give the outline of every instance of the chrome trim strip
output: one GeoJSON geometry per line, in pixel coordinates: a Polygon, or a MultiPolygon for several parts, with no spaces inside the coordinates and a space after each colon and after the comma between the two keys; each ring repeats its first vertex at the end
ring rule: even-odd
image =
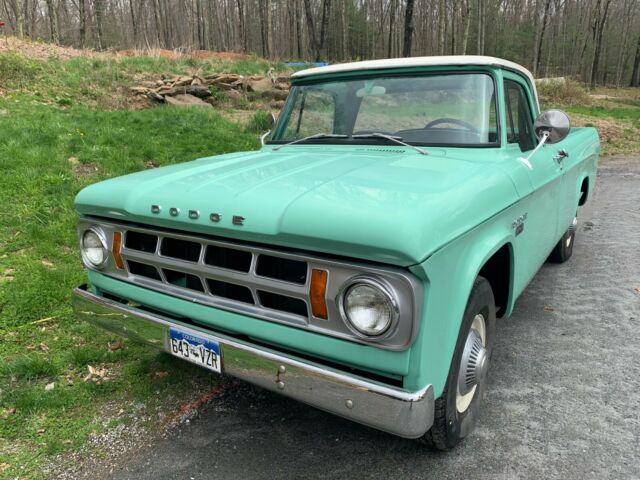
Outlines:
{"type": "Polygon", "coordinates": [[[126,240],[120,252],[124,261],[132,260],[152,265],[159,269],[160,281],[132,274],[127,269],[121,270],[116,267],[112,257],[99,271],[104,274],[139,286],[197,303],[287,325],[389,350],[406,350],[413,342],[418,332],[418,326],[421,315],[423,286],[419,279],[406,270],[394,267],[365,265],[361,263],[331,260],[309,254],[280,251],[265,247],[234,243],[230,241],[209,238],[203,235],[190,234],[140,226],[121,225],[114,221],[96,220],[86,217],[78,221],[78,235],[90,226],[99,225],[106,234],[107,246],[110,251],[113,231],[133,231],[153,235],[158,238],[155,253],[126,249],[126,240]],[[342,317],[338,300],[341,290],[357,277],[373,277],[384,285],[396,300],[398,307],[398,318],[385,334],[373,337],[356,334],[342,317]],[[307,279],[304,285],[261,276],[256,273],[258,257],[264,255],[307,262],[307,279]],[[249,272],[241,272],[204,264],[205,248],[210,245],[248,252],[252,255],[249,272]],[[312,315],[308,291],[312,269],[321,269],[329,272],[326,296],[328,319],[317,318],[312,315]],[[302,316],[280,310],[270,309],[259,304],[257,289],[299,299],[307,304],[308,317],[302,316]],[[168,238],[196,242],[202,246],[198,260],[193,262],[160,255],[162,238],[168,238]],[[213,295],[206,284],[206,277],[247,287],[251,292],[255,305],[213,295]],[[167,268],[198,276],[206,291],[200,292],[168,283],[161,268],[167,268]]]}
{"type": "Polygon", "coordinates": [[[160,316],[92,294],[83,286],[73,289],[72,303],[77,318],[90,322],[111,332],[150,344],[159,349],[169,351],[167,330],[172,326],[219,343],[221,351],[223,373],[230,375],[329,412],[368,426],[407,438],[419,438],[432,426],[434,414],[434,401],[432,385],[428,385],[417,392],[406,391],[345,374],[337,370],[293,358],[271,351],[246,344],[217,333],[213,334],[207,329],[160,316]]]}

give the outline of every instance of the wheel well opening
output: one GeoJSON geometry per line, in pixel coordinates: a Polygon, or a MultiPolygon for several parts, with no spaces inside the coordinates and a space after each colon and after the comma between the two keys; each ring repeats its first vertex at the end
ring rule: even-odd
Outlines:
{"type": "Polygon", "coordinates": [[[582,182],[580,190],[580,196],[578,205],[581,206],[585,204],[587,200],[589,189],[589,180],[587,176],[582,182]]]}
{"type": "Polygon", "coordinates": [[[511,275],[511,261],[510,248],[509,244],[505,244],[486,262],[478,274],[485,278],[490,284],[494,295],[496,306],[496,313],[498,317],[502,317],[506,312],[509,299],[509,295],[511,275]]]}

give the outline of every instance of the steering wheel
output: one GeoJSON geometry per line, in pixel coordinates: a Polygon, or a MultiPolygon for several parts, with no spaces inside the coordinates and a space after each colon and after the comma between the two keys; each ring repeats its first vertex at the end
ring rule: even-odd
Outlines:
{"type": "Polygon", "coordinates": [[[441,124],[452,124],[460,126],[472,132],[477,133],[478,129],[471,124],[465,121],[453,118],[439,118],[432,121],[425,125],[424,129],[431,129],[435,126],[441,124]]]}

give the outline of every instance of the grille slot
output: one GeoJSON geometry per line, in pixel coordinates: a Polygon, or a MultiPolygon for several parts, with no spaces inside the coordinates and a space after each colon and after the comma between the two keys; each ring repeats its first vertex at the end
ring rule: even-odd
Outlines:
{"type": "Polygon", "coordinates": [[[168,283],[172,284],[172,285],[200,292],[204,292],[205,291],[201,281],[197,276],[190,274],[168,269],[163,269],[164,275],[168,283]]]}
{"type": "Polygon", "coordinates": [[[307,263],[303,261],[295,260],[267,255],[263,254],[259,256],[255,274],[265,277],[292,283],[303,285],[306,283],[307,275],[307,263]]]}
{"type": "Polygon", "coordinates": [[[128,260],[127,263],[129,272],[132,274],[148,278],[159,281],[163,281],[162,280],[158,271],[154,266],[130,260],[128,260]]]}
{"type": "Polygon", "coordinates": [[[308,312],[306,303],[300,299],[265,291],[259,290],[258,295],[261,305],[267,308],[275,310],[284,311],[289,313],[306,317],[308,316],[308,312]]]}
{"type": "Polygon", "coordinates": [[[247,251],[233,249],[215,245],[209,245],[206,249],[204,262],[206,264],[222,268],[248,273],[251,266],[252,254],[247,251]]]}
{"type": "Polygon", "coordinates": [[[156,250],[158,240],[157,236],[135,231],[127,231],[125,237],[125,247],[129,249],[135,250],[148,253],[154,253],[156,250]]]}
{"type": "Polygon", "coordinates": [[[192,262],[197,262],[199,259],[202,246],[200,243],[193,242],[169,237],[165,237],[162,241],[160,253],[164,256],[192,262]]]}
{"type": "Polygon", "coordinates": [[[245,303],[254,304],[253,297],[249,288],[244,286],[235,284],[212,279],[206,279],[207,284],[210,292],[213,295],[245,303]]]}

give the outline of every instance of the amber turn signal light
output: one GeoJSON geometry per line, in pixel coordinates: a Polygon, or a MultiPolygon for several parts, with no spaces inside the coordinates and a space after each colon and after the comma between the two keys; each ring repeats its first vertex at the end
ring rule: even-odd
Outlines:
{"type": "Polygon", "coordinates": [[[124,269],[124,263],[120,253],[122,245],[122,232],[116,230],[113,234],[112,251],[116,265],[120,269],[124,269]]]}
{"type": "Polygon", "coordinates": [[[326,299],[325,301],[328,273],[326,270],[313,269],[311,274],[310,293],[310,299],[313,316],[318,318],[327,319],[328,317],[326,299]]]}

